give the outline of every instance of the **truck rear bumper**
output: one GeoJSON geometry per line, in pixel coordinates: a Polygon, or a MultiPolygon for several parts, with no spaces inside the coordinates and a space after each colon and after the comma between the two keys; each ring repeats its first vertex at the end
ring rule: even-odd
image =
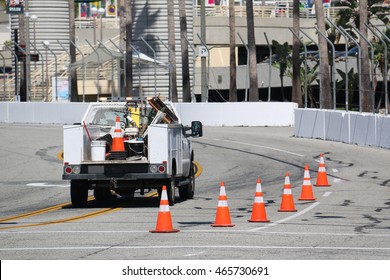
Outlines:
{"type": "Polygon", "coordinates": [[[64,167],[63,179],[70,180],[111,180],[111,179],[132,181],[133,180],[153,180],[166,179],[170,178],[166,171],[167,171],[166,164],[151,164],[147,162],[130,163],[121,161],[111,161],[109,163],[102,161],[104,162],[91,162],[83,163],[80,165],[65,164],[64,167]]]}
{"type": "Polygon", "coordinates": [[[125,174],[63,174],[63,179],[66,180],[106,180],[108,181],[114,178],[117,180],[133,181],[138,180],[161,180],[170,178],[170,176],[166,174],[162,174],[140,173],[136,174],[132,173],[129,173],[125,174]]]}

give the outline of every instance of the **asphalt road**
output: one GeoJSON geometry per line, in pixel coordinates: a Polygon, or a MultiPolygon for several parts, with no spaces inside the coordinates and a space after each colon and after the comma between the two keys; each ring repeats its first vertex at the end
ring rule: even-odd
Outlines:
{"type": "Polygon", "coordinates": [[[62,145],[62,128],[58,126],[0,125],[0,259],[19,260],[41,259],[46,260],[63,259],[112,260],[135,259],[175,259],[184,260],[199,259],[326,260],[390,260],[390,176],[388,171],[390,151],[317,140],[311,140],[292,137],[293,128],[251,127],[204,127],[204,138],[194,139],[195,159],[202,167],[202,173],[197,177],[195,199],[177,202],[170,210],[174,228],[179,229],[178,233],[160,234],[148,232],[155,229],[159,202],[152,193],[131,200],[113,199],[107,203],[89,202],[86,209],[77,209],[69,206],[69,182],[61,180],[62,163],[58,158],[62,145]],[[326,170],[331,187],[312,187],[317,201],[297,201],[301,191],[305,164],[310,166],[311,182],[315,183],[321,152],[325,155],[326,170]],[[225,183],[231,219],[235,227],[219,228],[211,227],[215,219],[221,181],[225,183]],[[267,216],[271,223],[249,223],[257,178],[261,178],[267,216]],[[286,171],[289,171],[296,212],[279,212],[286,171]],[[32,212],[45,209],[42,213],[32,212]]]}

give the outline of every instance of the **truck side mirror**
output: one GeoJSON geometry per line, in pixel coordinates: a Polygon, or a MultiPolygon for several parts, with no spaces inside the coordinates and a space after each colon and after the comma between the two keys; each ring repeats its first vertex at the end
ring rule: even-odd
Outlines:
{"type": "Polygon", "coordinates": [[[191,136],[194,137],[202,137],[203,134],[202,129],[202,123],[199,121],[192,121],[191,124],[191,136]]]}

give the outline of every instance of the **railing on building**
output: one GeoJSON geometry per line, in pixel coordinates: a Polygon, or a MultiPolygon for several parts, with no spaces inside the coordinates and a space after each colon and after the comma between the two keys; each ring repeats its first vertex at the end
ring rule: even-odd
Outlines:
{"type": "MultiPolygon", "coordinates": [[[[253,7],[254,17],[273,18],[293,18],[293,7],[289,7],[271,6],[270,5],[266,6],[255,5],[253,7]]],[[[212,6],[207,6],[205,12],[207,16],[213,16],[217,17],[219,16],[223,16],[227,17],[229,14],[229,7],[224,5],[216,5],[212,6]]],[[[315,10],[314,6],[310,8],[300,8],[300,18],[316,18],[315,10]]],[[[331,18],[336,16],[340,10],[350,9],[348,7],[340,6],[334,7],[332,6],[324,9],[327,16],[331,18]]],[[[241,6],[235,6],[235,13],[236,17],[246,17],[246,6],[245,5],[241,6]]],[[[196,5],[194,12],[196,17],[201,16],[201,9],[200,5],[196,5]]]]}
{"type": "MultiPolygon", "coordinates": [[[[63,53],[57,56],[57,61],[53,60],[50,60],[47,65],[47,72],[50,79],[47,79],[46,74],[46,63],[41,64],[31,71],[31,101],[43,101],[49,102],[53,101],[53,79],[50,77],[64,78],[68,78],[69,74],[69,57],[68,53],[64,51],[63,53]],[[44,67],[43,76],[42,75],[42,67],[44,67]],[[57,74],[55,71],[57,63],[57,74]]],[[[15,74],[0,74],[0,78],[5,79],[5,83],[0,80],[0,101],[16,101],[15,88],[15,74]]],[[[85,79],[87,81],[85,91],[88,93],[96,91],[96,83],[97,71],[96,67],[92,67],[87,65],[87,69],[85,79]]],[[[106,62],[102,64],[99,75],[100,81],[111,81],[112,80],[111,73],[111,62],[106,62]]],[[[87,45],[78,46],[76,53],[76,61],[82,58],[80,51],[85,55],[91,54],[94,51],[87,45]]],[[[82,67],[77,68],[78,79],[79,95],[83,94],[80,88],[83,77],[83,71],[82,67]]],[[[103,88],[112,89],[108,82],[106,86],[101,85],[103,88]]],[[[116,60],[114,63],[114,69],[116,69],[116,60]]]]}

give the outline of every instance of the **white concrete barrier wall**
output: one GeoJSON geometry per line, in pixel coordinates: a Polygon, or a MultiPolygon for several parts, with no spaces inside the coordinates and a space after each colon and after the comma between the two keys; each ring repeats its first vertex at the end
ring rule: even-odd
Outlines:
{"type": "Polygon", "coordinates": [[[11,123],[30,123],[53,124],[72,124],[80,121],[89,103],[54,103],[32,102],[5,102],[0,104],[0,122],[11,123]]]}
{"type": "Polygon", "coordinates": [[[294,109],[298,107],[296,103],[282,102],[238,102],[236,103],[176,103],[175,106],[184,124],[189,125],[192,120],[199,120],[206,126],[294,126],[294,109]]]}
{"type": "MultiPolygon", "coordinates": [[[[175,106],[182,120],[183,124],[190,125],[192,120],[199,120],[206,126],[294,126],[294,110],[298,104],[285,102],[238,102],[236,103],[176,103],[175,106]]],[[[29,103],[5,102],[0,104],[0,122],[13,123],[32,123],[55,124],[71,124],[80,122],[85,111],[89,103],[29,103]]]]}
{"type": "MultiPolygon", "coordinates": [[[[296,103],[280,102],[240,102],[236,103],[176,103],[175,106],[185,125],[190,125],[192,120],[199,120],[206,126],[294,126],[294,137],[315,138],[352,144],[390,148],[390,117],[376,114],[314,109],[298,109],[296,103]]],[[[53,124],[72,124],[80,121],[89,103],[34,103],[0,102],[0,123],[30,123],[53,124]]]]}
{"type": "Polygon", "coordinates": [[[390,117],[377,114],[340,111],[311,109],[295,109],[295,118],[294,137],[315,138],[365,146],[373,146],[385,148],[390,148],[390,117]]]}

